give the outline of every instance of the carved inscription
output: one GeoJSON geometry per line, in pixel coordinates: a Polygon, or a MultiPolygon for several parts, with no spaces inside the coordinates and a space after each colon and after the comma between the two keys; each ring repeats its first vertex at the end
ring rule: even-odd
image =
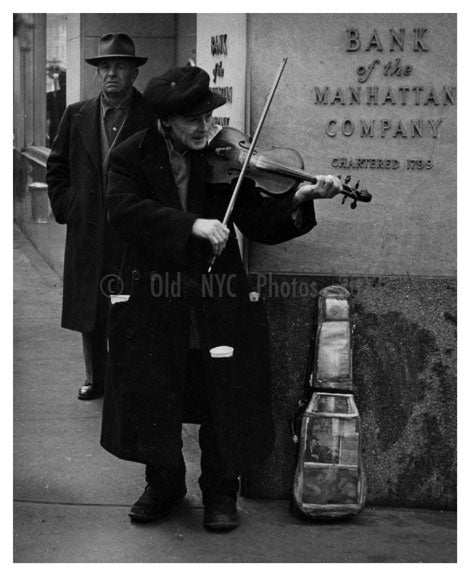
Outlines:
{"type": "MultiPolygon", "coordinates": [[[[211,48],[210,46],[211,55],[215,57],[225,57],[228,53],[228,45],[227,34],[221,34],[217,35],[211,36],[211,48]]],[[[225,73],[224,62],[222,59],[216,61],[212,70],[212,80],[214,84],[217,84],[219,80],[224,79],[225,73]]],[[[232,104],[233,100],[233,86],[216,86],[211,88],[212,91],[219,94],[225,98],[227,104],[232,104]]],[[[230,123],[230,117],[224,117],[214,117],[214,123],[227,127],[230,123]]]]}
{"type": "Polygon", "coordinates": [[[230,118],[228,117],[215,117],[214,115],[213,119],[214,123],[224,127],[229,126],[230,122],[230,118]]]}
{"type": "MultiPolygon", "coordinates": [[[[393,158],[362,158],[358,157],[354,158],[338,157],[332,160],[331,164],[333,168],[354,169],[390,170],[395,170],[401,167],[402,165],[399,159],[393,158]]],[[[407,170],[424,170],[433,168],[433,162],[431,159],[411,158],[406,160],[405,165],[407,170]]]]}
{"type": "Polygon", "coordinates": [[[227,55],[227,34],[220,35],[216,35],[211,37],[211,54],[216,56],[223,55],[227,55]]]}
{"type": "Polygon", "coordinates": [[[431,87],[420,86],[399,86],[395,88],[378,86],[350,86],[346,88],[339,87],[335,88],[314,86],[314,104],[347,105],[358,105],[365,104],[369,106],[374,105],[376,106],[389,104],[393,105],[438,106],[454,105],[456,98],[456,86],[443,86],[439,88],[431,87]]]}
{"type": "MultiPolygon", "coordinates": [[[[365,61],[355,68],[356,84],[345,86],[313,86],[312,97],[314,105],[343,110],[360,108],[374,113],[363,117],[339,118],[331,117],[325,122],[324,132],[330,138],[346,138],[411,140],[417,141],[424,138],[439,139],[444,121],[442,111],[456,104],[457,91],[456,86],[447,84],[430,85],[412,80],[416,73],[406,54],[421,54],[424,58],[432,49],[432,38],[429,30],[423,26],[410,29],[400,27],[379,33],[376,29],[366,31],[348,27],[345,31],[345,54],[364,54],[365,61]],[[416,109],[416,117],[409,119],[400,118],[400,111],[405,107],[416,109]],[[436,115],[430,115],[434,110],[436,115]]],[[[338,168],[358,168],[394,170],[401,166],[409,170],[427,170],[433,167],[433,160],[417,157],[407,159],[403,162],[393,158],[333,158],[332,166],[338,168]]]]}
{"type": "Polygon", "coordinates": [[[398,30],[391,29],[387,38],[381,39],[376,29],[364,40],[364,34],[361,38],[360,30],[353,28],[346,29],[347,41],[346,52],[357,52],[362,49],[366,52],[374,51],[383,52],[385,45],[390,52],[405,50],[405,42],[411,47],[414,52],[426,52],[430,49],[426,45],[424,37],[427,33],[427,28],[415,28],[411,31],[407,32],[405,28],[401,28],[398,30]]]}
{"type": "Polygon", "coordinates": [[[217,93],[226,98],[227,102],[228,103],[232,103],[233,97],[233,87],[216,87],[212,88],[212,91],[217,93]]]}
{"type": "Polygon", "coordinates": [[[213,82],[216,83],[218,78],[223,78],[224,74],[224,69],[222,61],[216,63],[212,71],[213,77],[213,82]]]}
{"type": "Polygon", "coordinates": [[[340,134],[347,137],[351,136],[357,131],[361,138],[385,137],[390,136],[394,138],[420,138],[424,136],[438,137],[442,119],[424,121],[423,119],[417,119],[406,122],[401,120],[384,119],[378,120],[373,119],[369,121],[361,119],[358,123],[348,119],[345,119],[339,125],[337,120],[331,120],[327,123],[325,131],[328,136],[334,137],[340,134]]]}

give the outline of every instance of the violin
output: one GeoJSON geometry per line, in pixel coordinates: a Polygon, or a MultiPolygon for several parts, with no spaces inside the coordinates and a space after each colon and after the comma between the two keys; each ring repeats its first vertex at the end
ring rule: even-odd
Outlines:
{"type": "MultiPolygon", "coordinates": [[[[246,173],[252,174],[258,171],[263,173],[262,183],[256,176],[256,182],[266,191],[267,175],[270,174],[271,180],[269,187],[273,195],[287,192],[295,182],[306,180],[316,184],[317,178],[303,171],[303,159],[294,149],[271,149],[270,156],[276,156],[282,150],[282,160],[257,154],[255,148],[260,133],[288,58],[284,58],[281,63],[264,107],[254,135],[252,139],[247,139],[242,133],[231,128],[224,128],[212,141],[209,147],[213,152],[212,159],[216,158],[219,163],[221,158],[225,168],[215,170],[215,160],[209,181],[218,182],[237,180],[224,216],[223,224],[227,225],[232,213],[246,173]],[[277,179],[281,176],[290,178],[288,187],[284,182],[280,192],[278,185],[274,187],[272,177],[275,173],[277,179]],[[274,154],[271,150],[278,150],[274,154]],[[231,158],[231,162],[226,161],[231,158]],[[278,191],[274,191],[277,187],[278,191]]],[[[342,185],[343,203],[347,197],[352,198],[351,208],[356,208],[358,201],[367,202],[371,201],[371,195],[365,190],[359,190],[359,181],[352,189],[348,184],[351,177],[347,177],[342,185]]],[[[209,265],[208,271],[210,274],[216,258],[214,255],[209,265]]]]}
{"type": "MultiPolygon", "coordinates": [[[[290,191],[296,183],[306,181],[317,184],[317,177],[305,171],[303,158],[295,149],[283,147],[273,147],[261,153],[255,149],[251,153],[246,169],[246,177],[251,179],[270,196],[282,195],[290,191]]],[[[226,127],[221,130],[210,143],[208,147],[208,158],[210,169],[208,181],[212,183],[230,183],[238,177],[247,158],[251,143],[249,138],[236,128],[226,127]]],[[[366,189],[359,189],[359,181],[353,186],[348,185],[352,177],[347,176],[342,184],[342,188],[340,192],[343,196],[342,204],[348,198],[352,199],[351,208],[355,210],[358,202],[370,202],[372,197],[366,189]]]]}

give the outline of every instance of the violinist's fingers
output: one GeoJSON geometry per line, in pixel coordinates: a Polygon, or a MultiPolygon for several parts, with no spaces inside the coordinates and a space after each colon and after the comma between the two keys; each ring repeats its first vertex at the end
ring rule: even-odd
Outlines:
{"type": "Polygon", "coordinates": [[[221,249],[220,251],[221,246],[218,241],[214,241],[213,243],[212,241],[212,246],[213,252],[216,256],[220,255],[221,251],[221,249]]]}
{"type": "Polygon", "coordinates": [[[226,245],[226,241],[222,242],[219,246],[219,256],[224,250],[226,245]]]}
{"type": "Polygon", "coordinates": [[[333,197],[340,192],[341,188],[341,184],[340,180],[336,176],[330,175],[318,175],[317,178],[317,182],[314,186],[315,190],[315,197],[319,199],[328,199],[333,197]]]}
{"type": "Polygon", "coordinates": [[[294,195],[293,203],[293,207],[308,201],[314,199],[314,194],[315,188],[312,184],[308,184],[302,183],[298,187],[294,195]]]}
{"type": "Polygon", "coordinates": [[[218,228],[214,230],[213,234],[219,242],[225,241],[227,240],[230,232],[227,228],[218,228]]]}
{"type": "Polygon", "coordinates": [[[341,182],[338,177],[330,175],[317,175],[315,184],[305,183],[300,184],[295,194],[298,204],[309,200],[320,199],[327,199],[332,198],[341,191],[341,182]]]}
{"type": "Polygon", "coordinates": [[[322,175],[318,175],[320,176],[317,176],[317,182],[315,186],[318,193],[322,194],[324,193],[325,185],[325,179],[326,177],[322,175]]]}
{"type": "Polygon", "coordinates": [[[324,190],[325,198],[331,198],[338,194],[342,188],[341,183],[338,177],[332,175],[328,175],[324,177],[324,190]]]}
{"type": "Polygon", "coordinates": [[[225,225],[218,223],[219,225],[214,226],[209,237],[213,250],[214,254],[218,256],[222,253],[224,249],[228,239],[230,232],[228,228],[225,225]]]}
{"type": "Polygon", "coordinates": [[[225,231],[221,231],[217,230],[218,231],[214,231],[213,236],[214,242],[219,246],[225,246],[226,243],[228,239],[228,235],[225,231]]]}
{"type": "Polygon", "coordinates": [[[230,231],[228,227],[218,220],[206,219],[199,218],[195,220],[192,229],[192,234],[197,237],[208,240],[210,242],[214,252],[217,256],[223,250],[229,237],[230,231]]]}
{"type": "Polygon", "coordinates": [[[222,253],[226,245],[226,241],[220,242],[214,239],[215,240],[211,240],[212,248],[215,255],[218,256],[222,253]]]}

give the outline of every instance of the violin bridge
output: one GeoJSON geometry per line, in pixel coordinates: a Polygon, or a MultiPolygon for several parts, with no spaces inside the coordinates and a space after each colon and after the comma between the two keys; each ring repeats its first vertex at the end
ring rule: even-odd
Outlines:
{"type": "Polygon", "coordinates": [[[223,147],[215,148],[214,150],[215,154],[216,154],[221,157],[224,158],[228,156],[232,149],[230,146],[228,147],[223,147]]]}

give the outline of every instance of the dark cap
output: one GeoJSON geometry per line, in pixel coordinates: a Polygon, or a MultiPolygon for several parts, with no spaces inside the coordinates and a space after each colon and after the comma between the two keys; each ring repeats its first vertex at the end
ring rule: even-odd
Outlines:
{"type": "Polygon", "coordinates": [[[209,89],[210,79],[208,73],[196,66],[189,67],[177,67],[169,70],[161,76],[153,78],[149,81],[143,93],[143,97],[149,109],[160,118],[175,114],[186,116],[196,116],[205,114],[226,103],[225,98],[209,89]]]}
{"type": "Polygon", "coordinates": [[[139,57],[135,55],[135,46],[131,37],[126,34],[120,33],[109,33],[100,38],[98,50],[98,55],[95,57],[85,59],[86,62],[94,66],[98,66],[103,60],[118,59],[130,60],[134,61],[137,66],[141,66],[147,61],[147,57],[139,57]]]}

